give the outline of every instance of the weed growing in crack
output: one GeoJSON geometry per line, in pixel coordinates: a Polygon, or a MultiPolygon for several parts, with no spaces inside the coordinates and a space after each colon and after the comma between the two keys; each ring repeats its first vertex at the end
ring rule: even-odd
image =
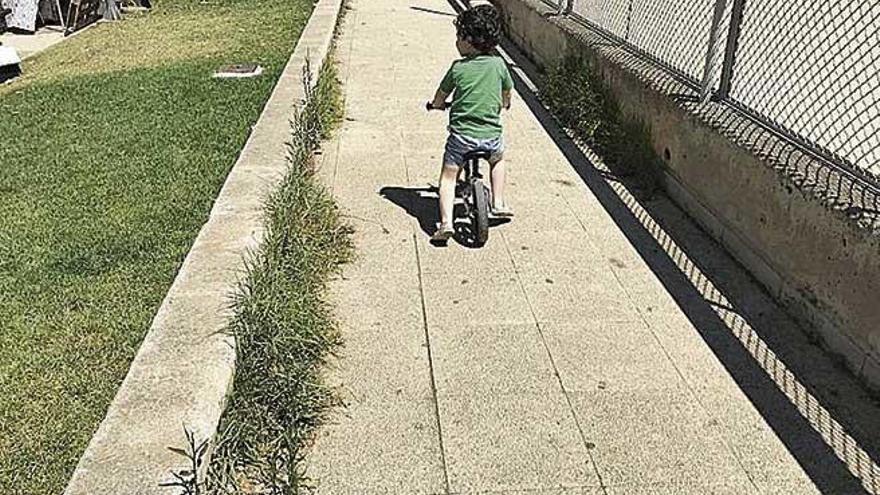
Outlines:
{"type": "Polygon", "coordinates": [[[185,469],[172,471],[173,481],[164,482],[159,485],[163,487],[179,488],[181,495],[201,495],[205,492],[202,489],[203,483],[199,478],[203,461],[209,445],[209,440],[205,439],[200,442],[196,440],[195,433],[184,427],[184,431],[187,441],[187,447],[183,449],[173,447],[169,447],[170,450],[186,458],[190,465],[185,469]]]}

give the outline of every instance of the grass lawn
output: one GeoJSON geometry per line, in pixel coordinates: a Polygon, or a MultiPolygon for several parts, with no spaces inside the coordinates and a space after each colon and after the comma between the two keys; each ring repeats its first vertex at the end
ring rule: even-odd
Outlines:
{"type": "Polygon", "coordinates": [[[150,14],[129,17],[123,22],[96,26],[26,63],[26,77],[0,88],[0,494],[59,494],[108,406],[182,261],[286,61],[312,7],[309,0],[176,0],[159,2],[150,14]],[[212,80],[209,73],[219,65],[240,61],[258,61],[267,71],[254,80],[212,80]]]}

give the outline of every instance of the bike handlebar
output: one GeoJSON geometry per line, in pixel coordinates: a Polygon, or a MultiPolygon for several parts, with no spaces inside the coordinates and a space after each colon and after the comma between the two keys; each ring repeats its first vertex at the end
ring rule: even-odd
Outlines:
{"type": "Polygon", "coordinates": [[[428,101],[426,104],[426,109],[427,111],[438,110],[444,111],[450,108],[451,104],[450,102],[444,102],[444,103],[442,107],[436,107],[434,106],[432,101],[428,101]]]}

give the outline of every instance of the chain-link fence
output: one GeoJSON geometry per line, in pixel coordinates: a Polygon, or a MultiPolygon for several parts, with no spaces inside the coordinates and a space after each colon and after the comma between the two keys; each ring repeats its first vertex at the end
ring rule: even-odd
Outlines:
{"type": "Polygon", "coordinates": [[[593,24],[668,66],[696,80],[702,79],[713,20],[714,0],[577,0],[572,6],[572,15],[593,24]]]}
{"type": "Polygon", "coordinates": [[[880,189],[880,2],[864,0],[817,0],[811,1],[769,0],[557,0],[545,0],[565,14],[602,31],[701,88],[704,96],[729,103],[767,127],[860,180],[880,189]]]}

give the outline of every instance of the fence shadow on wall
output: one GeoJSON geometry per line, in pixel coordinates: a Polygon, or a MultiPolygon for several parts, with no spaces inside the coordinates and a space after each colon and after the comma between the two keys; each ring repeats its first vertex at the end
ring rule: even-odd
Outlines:
{"type": "MultiPolygon", "coordinates": [[[[661,282],[756,409],[822,493],[880,493],[880,403],[859,383],[828,355],[761,290],[753,290],[757,285],[734,260],[704,234],[676,207],[666,199],[640,200],[630,194],[625,181],[608,179],[609,171],[592,152],[571,140],[542,105],[529,82],[515,74],[516,89],[576,171],[661,282]]],[[[506,44],[505,49],[528,76],[535,77],[535,70],[516,48],[506,44]]],[[[682,84],[673,89],[681,99],[688,100],[688,88],[682,84]]]]}
{"type": "Polygon", "coordinates": [[[602,30],[591,22],[575,16],[550,15],[569,33],[581,42],[596,48],[608,60],[627,69],[645,85],[673,100],[680,106],[744,149],[760,157],[800,190],[807,193],[830,208],[843,211],[850,217],[868,228],[880,227],[880,190],[875,179],[867,172],[852,166],[841,166],[838,159],[829,158],[833,153],[819,150],[815,144],[758,114],[747,106],[728,98],[719,103],[701,101],[701,89],[699,83],[686,73],[656,56],[602,30]]]}
{"type": "MultiPolygon", "coordinates": [[[[767,131],[786,140],[822,164],[817,171],[803,170],[802,157],[778,155],[782,166],[809,184],[820,181],[833,194],[832,203],[852,202],[854,215],[868,214],[876,217],[880,190],[880,79],[875,77],[880,51],[875,34],[880,26],[880,4],[869,2],[803,2],[728,0],[657,0],[649,2],[629,0],[540,0],[567,22],[584,26],[693,85],[701,86],[701,98],[711,95],[767,131]]],[[[784,150],[762,149],[758,141],[755,151],[771,153],[784,150]]]]}

